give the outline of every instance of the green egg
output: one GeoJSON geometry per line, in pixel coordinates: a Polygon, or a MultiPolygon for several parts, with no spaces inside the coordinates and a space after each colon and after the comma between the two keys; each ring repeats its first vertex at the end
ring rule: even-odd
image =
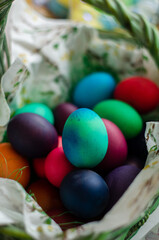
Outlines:
{"type": "Polygon", "coordinates": [[[121,101],[115,100],[107,100],[99,103],[95,106],[93,110],[102,118],[108,119],[117,125],[123,133],[126,138],[129,139],[134,137],[138,135],[142,129],[143,125],[143,123],[142,119],[136,110],[128,104],[121,101]]]}
{"type": "Polygon", "coordinates": [[[32,113],[37,114],[41,116],[47,120],[52,124],[54,124],[54,116],[51,110],[47,105],[39,103],[32,103],[28,104],[21,108],[17,110],[16,111],[14,115],[14,116],[20,114],[30,112],[28,113],[32,113]]]}

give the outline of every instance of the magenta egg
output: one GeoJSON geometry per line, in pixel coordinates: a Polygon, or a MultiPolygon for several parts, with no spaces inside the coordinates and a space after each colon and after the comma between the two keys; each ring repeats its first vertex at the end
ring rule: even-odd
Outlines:
{"type": "Polygon", "coordinates": [[[103,171],[103,170],[107,172],[108,171],[124,164],[126,160],[128,151],[127,143],[125,138],[123,134],[119,128],[112,122],[108,120],[104,119],[102,119],[104,123],[107,130],[108,136],[108,149],[106,154],[102,162],[98,165],[98,169],[103,171]]]}
{"type": "Polygon", "coordinates": [[[76,168],[67,160],[67,159],[65,155],[62,147],[58,147],[56,148],[47,155],[49,156],[46,157],[44,166],[46,178],[50,181],[48,182],[52,183],[54,186],[59,187],[64,177],[70,172],[76,168]]]}

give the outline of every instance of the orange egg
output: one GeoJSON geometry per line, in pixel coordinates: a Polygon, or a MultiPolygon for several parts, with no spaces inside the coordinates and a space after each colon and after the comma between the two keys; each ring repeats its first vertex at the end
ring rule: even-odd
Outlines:
{"type": "Polygon", "coordinates": [[[0,177],[12,179],[18,181],[24,188],[28,185],[30,178],[30,167],[28,162],[27,159],[26,159],[17,153],[12,147],[10,143],[1,143],[0,146],[0,177]]]}
{"type": "Polygon", "coordinates": [[[34,198],[44,211],[48,211],[52,209],[53,208],[58,208],[63,207],[63,205],[60,199],[59,190],[55,187],[50,184],[46,179],[40,179],[30,185],[27,190],[29,194],[32,194],[36,197],[34,198]]]}

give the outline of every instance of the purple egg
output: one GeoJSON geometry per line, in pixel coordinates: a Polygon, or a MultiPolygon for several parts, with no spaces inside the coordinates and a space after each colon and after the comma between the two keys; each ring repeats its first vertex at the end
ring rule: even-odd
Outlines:
{"type": "Polygon", "coordinates": [[[53,149],[58,146],[58,135],[54,126],[50,124],[47,120],[39,115],[31,113],[23,113],[18,115],[17,115],[11,119],[8,125],[7,132],[8,138],[14,149],[20,154],[28,158],[39,158],[44,157],[53,149]]]}
{"type": "Polygon", "coordinates": [[[54,112],[55,123],[55,127],[57,130],[60,136],[61,134],[62,136],[62,133],[65,123],[67,119],[71,113],[78,109],[76,106],[70,103],[63,103],[59,105],[54,109],[53,114],[54,112]]]}
{"type": "Polygon", "coordinates": [[[117,202],[130,185],[133,181],[140,171],[140,169],[135,166],[131,165],[125,165],[117,168],[112,171],[106,176],[105,180],[108,186],[110,194],[109,207],[109,209],[117,202]]]}

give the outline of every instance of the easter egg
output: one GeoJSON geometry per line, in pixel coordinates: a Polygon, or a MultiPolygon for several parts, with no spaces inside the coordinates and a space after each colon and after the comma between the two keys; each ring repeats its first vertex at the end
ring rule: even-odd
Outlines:
{"type": "Polygon", "coordinates": [[[27,192],[32,195],[36,201],[41,207],[44,211],[48,211],[52,209],[53,208],[59,208],[63,207],[62,201],[61,201],[58,189],[57,189],[53,186],[45,179],[40,179],[32,183],[31,184],[27,189],[27,192]]]}
{"type": "Polygon", "coordinates": [[[79,107],[89,108],[93,108],[94,106],[95,105],[101,101],[107,99],[111,97],[115,88],[115,81],[113,77],[109,74],[104,72],[98,72],[91,74],[82,79],[77,85],[74,90],[73,97],[73,103],[79,107]]]}
{"type": "Polygon", "coordinates": [[[68,9],[67,7],[68,3],[64,5],[62,4],[57,0],[49,0],[46,5],[49,10],[57,17],[63,18],[67,18],[68,14],[68,9]]]}
{"type": "Polygon", "coordinates": [[[148,153],[146,145],[145,134],[146,125],[145,123],[140,133],[135,137],[131,139],[130,139],[127,141],[128,145],[128,149],[129,155],[138,157],[143,162],[145,162],[147,157],[148,153]]]}
{"type": "Polygon", "coordinates": [[[129,104],[135,108],[139,113],[144,114],[149,112],[153,110],[158,106],[159,102],[159,89],[157,85],[155,83],[148,79],[139,76],[135,76],[124,80],[118,84],[115,90],[114,94],[114,98],[125,102],[129,104]]]}
{"type": "Polygon", "coordinates": [[[58,147],[62,147],[62,136],[58,136],[58,147]]]}
{"type": "Polygon", "coordinates": [[[78,109],[76,106],[70,103],[63,103],[59,105],[54,109],[53,113],[54,111],[55,123],[55,127],[60,135],[62,135],[63,128],[65,123],[67,119],[71,113],[78,109]]]}
{"type": "Polygon", "coordinates": [[[35,172],[38,177],[43,178],[45,177],[44,164],[45,158],[35,158],[37,159],[33,159],[32,164],[33,162],[33,168],[35,172]]]}
{"type": "Polygon", "coordinates": [[[72,214],[71,213],[67,211],[67,209],[63,207],[64,208],[54,208],[47,212],[47,215],[51,217],[57,224],[59,224],[63,231],[65,231],[65,230],[77,227],[82,224],[83,218],[82,220],[77,218],[77,217],[72,214]]]}
{"type": "Polygon", "coordinates": [[[145,164],[145,162],[143,160],[136,156],[128,156],[128,157],[125,163],[127,165],[133,165],[140,169],[143,169],[145,164]]]}
{"type": "Polygon", "coordinates": [[[28,158],[40,158],[44,157],[53,149],[57,147],[58,141],[58,136],[56,130],[53,125],[50,124],[47,120],[40,116],[36,114],[30,113],[23,113],[13,117],[8,124],[7,133],[9,141],[12,145],[15,150],[20,154],[28,158]]]}
{"type": "Polygon", "coordinates": [[[124,193],[133,181],[140,171],[140,169],[135,166],[131,165],[125,165],[117,168],[112,171],[106,176],[105,180],[108,186],[110,193],[109,207],[112,207],[119,199],[124,193]]]}
{"type": "Polygon", "coordinates": [[[30,168],[28,160],[23,157],[16,152],[12,147],[10,143],[1,143],[0,146],[0,177],[12,179],[18,181],[24,188],[27,187],[28,184],[30,180],[30,168]]]}
{"type": "Polygon", "coordinates": [[[107,130],[108,136],[108,149],[106,154],[104,158],[100,164],[99,163],[98,168],[103,170],[104,171],[108,171],[119,166],[123,165],[126,160],[128,151],[127,143],[125,138],[123,134],[117,126],[112,122],[108,120],[104,119],[102,119],[104,123],[107,130]]]}
{"type": "Polygon", "coordinates": [[[14,115],[14,116],[19,114],[28,112],[32,113],[37,114],[43,117],[47,120],[52,124],[54,124],[54,117],[52,112],[51,109],[48,108],[45,104],[37,103],[30,103],[19,109],[17,109],[14,115]]]}
{"type": "Polygon", "coordinates": [[[141,118],[137,111],[132,107],[126,103],[124,103],[124,102],[112,99],[113,100],[109,100],[103,101],[96,105],[93,110],[102,118],[104,118],[111,121],[118,126],[126,138],[127,139],[133,138],[134,137],[138,135],[142,129],[143,123],[141,118]]]}
{"type": "Polygon", "coordinates": [[[81,108],[72,113],[68,118],[66,122],[63,130],[62,141],[64,152],[67,158],[74,166],[84,168],[90,168],[94,167],[100,163],[103,159],[106,153],[108,145],[108,137],[106,129],[104,124],[102,120],[96,113],[89,109],[81,108]]]}
{"type": "Polygon", "coordinates": [[[96,217],[102,213],[106,208],[108,203],[109,197],[109,191],[107,185],[102,177],[96,173],[90,170],[77,170],[68,174],[63,180],[60,187],[60,195],[63,203],[65,207],[75,215],[78,217],[80,217],[88,219],[95,217],[96,217]]]}
{"type": "Polygon", "coordinates": [[[64,153],[62,148],[55,148],[55,149],[51,151],[48,155],[45,160],[45,173],[46,177],[49,181],[51,183],[55,186],[58,187],[60,187],[60,185],[64,177],[75,168],[67,159],[64,153]]]}

